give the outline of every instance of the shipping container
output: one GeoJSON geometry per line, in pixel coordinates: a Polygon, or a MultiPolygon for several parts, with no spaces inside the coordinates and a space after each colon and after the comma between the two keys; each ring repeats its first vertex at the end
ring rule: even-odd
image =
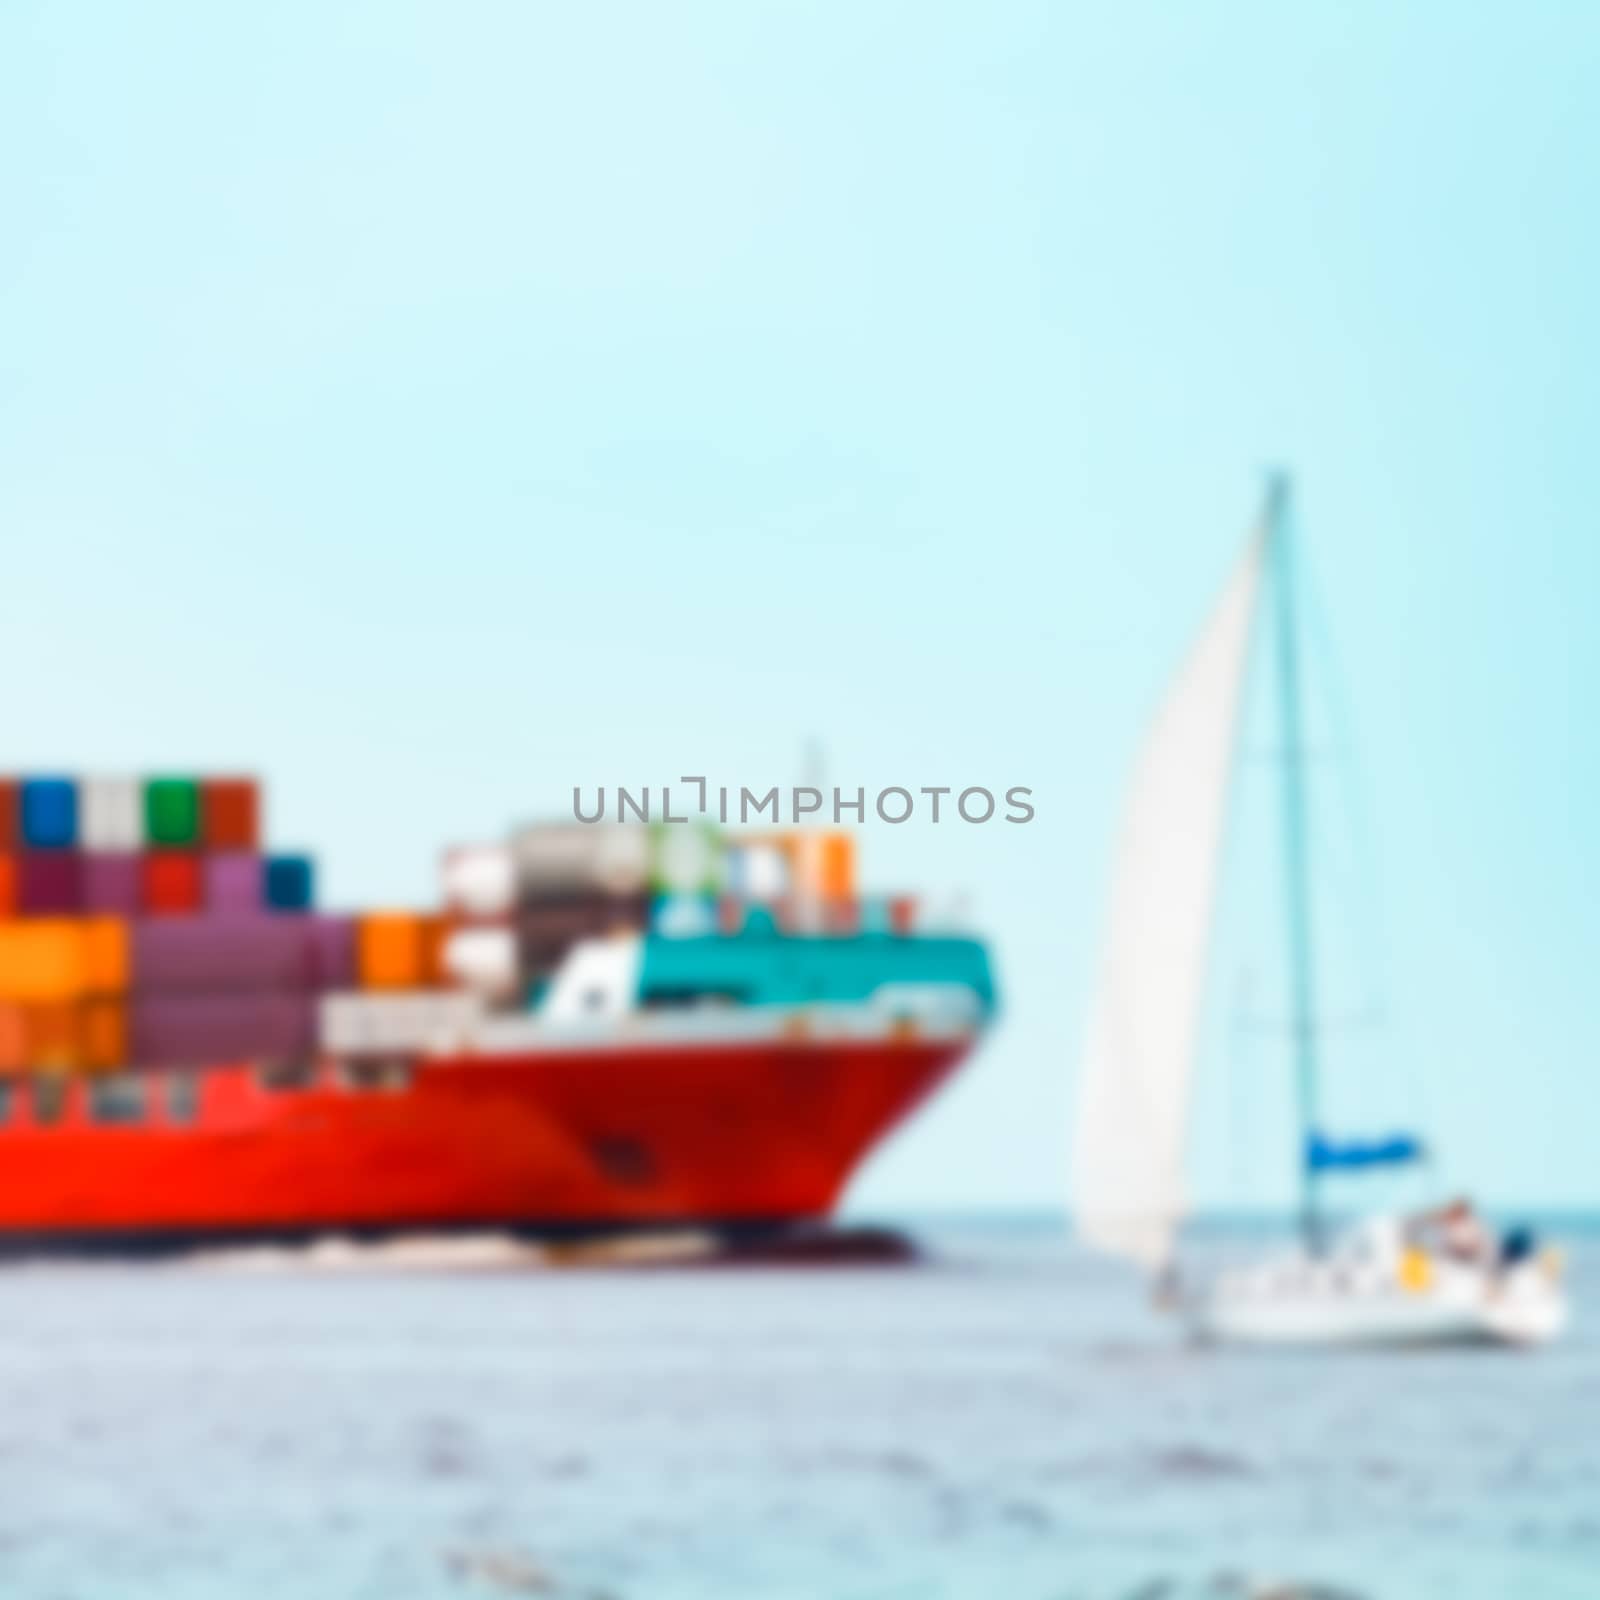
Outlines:
{"type": "Polygon", "coordinates": [[[21,843],[32,849],[68,849],[76,845],[78,826],[78,796],[76,784],[69,778],[42,777],[22,780],[20,792],[21,843]]]}
{"type": "Polygon", "coordinates": [[[469,926],[453,929],[444,940],[442,962],[446,980],[466,988],[494,994],[510,993],[515,990],[519,977],[518,941],[515,931],[508,927],[469,926]]]}
{"type": "Polygon", "coordinates": [[[203,869],[205,906],[212,915],[259,915],[264,908],[262,859],[255,854],[231,851],[205,856],[203,869]]]}
{"type": "Polygon", "coordinates": [[[103,1071],[122,1067],[128,1063],[128,1044],[126,1010],[123,1000],[100,996],[81,1003],[79,1040],[82,1065],[88,1069],[103,1071]]]}
{"type": "Polygon", "coordinates": [[[323,995],[319,1007],[319,1037],[323,1050],[342,1056],[409,1054],[427,1051],[451,1051],[469,1048],[484,1011],[483,1002],[473,994],[450,990],[384,994],[360,992],[323,995]]]}
{"type": "Polygon", "coordinates": [[[27,850],[17,857],[15,895],[17,912],[24,916],[48,916],[74,913],[82,909],[81,858],[77,853],[63,850],[27,850]]]}
{"type": "Polygon", "coordinates": [[[269,910],[289,912],[310,911],[314,898],[314,880],[313,865],[309,857],[302,855],[274,855],[266,858],[263,881],[265,903],[269,910]]]}
{"type": "Polygon", "coordinates": [[[0,852],[9,852],[21,846],[19,785],[14,778],[0,778],[0,852]]]}
{"type": "Polygon", "coordinates": [[[39,1071],[59,1071],[74,1070],[85,1064],[83,1058],[80,1005],[73,1001],[40,1001],[28,1005],[24,1010],[25,1064],[28,1069],[39,1071]]]}
{"type": "Polygon", "coordinates": [[[444,965],[444,946],[453,924],[440,914],[427,914],[420,919],[421,955],[420,987],[431,989],[447,987],[450,981],[444,965]]]}
{"type": "Polygon", "coordinates": [[[100,995],[122,993],[129,985],[131,969],[130,931],[128,922],[117,917],[96,916],[82,918],[76,924],[79,930],[86,992],[100,995]]]}
{"type": "Polygon", "coordinates": [[[260,847],[260,805],[258,785],[254,779],[243,777],[218,777],[204,780],[201,786],[201,818],[203,842],[209,851],[254,852],[260,847]]]}
{"type": "Polygon", "coordinates": [[[126,987],[128,972],[127,926],[111,917],[20,920],[0,923],[0,998],[27,1003],[69,1002],[88,995],[116,993],[126,987]]]}
{"type": "Polygon", "coordinates": [[[824,837],[820,879],[820,890],[824,897],[832,901],[843,902],[852,900],[857,892],[855,837],[847,832],[834,832],[824,837]]]}
{"type": "Polygon", "coordinates": [[[23,1003],[14,1000],[0,999],[0,1074],[13,1074],[27,1068],[27,1055],[26,1011],[23,1003]]]}
{"type": "Polygon", "coordinates": [[[425,946],[423,918],[415,913],[369,913],[359,918],[357,928],[358,977],[362,988],[390,990],[419,988],[423,982],[425,946]]]}
{"type": "Polygon", "coordinates": [[[855,893],[854,840],[848,832],[799,830],[788,837],[788,852],[793,872],[791,887],[796,895],[823,900],[841,900],[851,898],[855,893]]]}
{"type": "Polygon", "coordinates": [[[301,1060],[314,1054],[316,1042],[316,998],[299,992],[266,992],[133,995],[129,1004],[130,1054],[135,1063],[156,1067],[193,1066],[252,1060],[301,1060]]]}
{"type": "Polygon", "coordinates": [[[201,859],[194,854],[175,850],[150,851],[141,858],[141,905],[146,914],[165,916],[194,915],[203,908],[204,884],[201,859]]]}
{"type": "Polygon", "coordinates": [[[447,852],[441,866],[441,898],[446,907],[457,914],[473,917],[493,917],[508,913],[515,905],[517,893],[517,861],[511,850],[502,844],[458,847],[447,852]]]}
{"type": "Polygon", "coordinates": [[[307,919],[312,948],[313,985],[320,990],[354,988],[358,982],[357,927],[355,918],[311,914],[307,919]]]}
{"type": "Polygon", "coordinates": [[[134,922],[130,934],[131,985],[140,996],[161,992],[198,992],[308,989],[315,986],[319,972],[319,951],[313,919],[302,917],[152,918],[134,922]]]}
{"type": "Polygon", "coordinates": [[[194,779],[177,777],[159,777],[147,780],[144,786],[145,835],[147,844],[159,849],[192,848],[200,843],[200,805],[199,786],[194,779]]]}
{"type": "Polygon", "coordinates": [[[137,852],[144,845],[144,825],[141,786],[137,779],[116,777],[96,777],[83,780],[79,790],[79,845],[88,852],[137,852]]]}
{"type": "Polygon", "coordinates": [[[58,1072],[84,1070],[103,1071],[125,1065],[127,1044],[123,1003],[110,997],[73,1001],[0,1002],[0,1071],[58,1072]]]}
{"type": "Polygon", "coordinates": [[[18,893],[18,859],[11,854],[0,854],[0,919],[8,919],[16,913],[18,893]]]}
{"type": "Polygon", "coordinates": [[[111,913],[127,917],[135,916],[142,908],[142,874],[141,857],[134,853],[86,853],[80,859],[81,904],[88,913],[111,913]]]}

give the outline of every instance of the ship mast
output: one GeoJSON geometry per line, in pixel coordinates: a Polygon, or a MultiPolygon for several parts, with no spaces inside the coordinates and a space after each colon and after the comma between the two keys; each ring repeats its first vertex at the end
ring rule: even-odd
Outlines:
{"type": "Polygon", "coordinates": [[[1299,647],[1296,622],[1287,474],[1274,473],[1268,487],[1266,514],[1268,550],[1274,599],[1279,735],[1282,747],[1281,821],[1291,1029],[1299,1128],[1300,1226],[1307,1249],[1314,1253],[1320,1250],[1322,1232],[1312,1147],[1317,1124],[1318,1054],[1314,1001],[1314,960],[1309,852],[1309,804],[1306,790],[1299,647]]]}

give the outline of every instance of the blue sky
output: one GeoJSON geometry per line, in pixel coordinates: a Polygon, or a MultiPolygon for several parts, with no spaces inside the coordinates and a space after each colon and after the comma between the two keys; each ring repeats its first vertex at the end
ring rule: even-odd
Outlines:
{"type": "MultiPolygon", "coordinates": [[[[1292,465],[1381,856],[1383,1028],[1357,1051],[1378,1084],[1420,1073],[1451,1174],[1506,1202],[1597,1202],[1596,845],[1595,438],[1600,419],[1600,230],[1593,203],[1598,19],[1580,6],[1162,6],[76,5],[13,4],[0,19],[0,364],[1,675],[10,768],[252,765],[271,776],[274,837],[318,849],[335,903],[425,900],[438,847],[565,804],[574,782],[793,781],[815,736],[837,783],[1031,784],[1040,812],[1029,828],[873,827],[861,843],[870,880],[969,899],[997,947],[1009,1015],[975,1070],[873,1165],[856,1192],[861,1205],[1054,1202],[1119,792],[1143,719],[1242,537],[1267,462],[1292,465]]],[[[1240,1159],[1206,1112],[1196,1178],[1208,1201],[1272,1200],[1287,1183],[1280,1156],[1240,1159]]]]}

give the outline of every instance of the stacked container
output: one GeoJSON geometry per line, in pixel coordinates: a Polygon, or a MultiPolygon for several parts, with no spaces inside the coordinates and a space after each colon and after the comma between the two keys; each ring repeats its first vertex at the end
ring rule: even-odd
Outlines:
{"type": "Polygon", "coordinates": [[[126,1053],[126,995],[128,984],[128,929],[115,918],[41,917],[0,922],[0,1070],[105,1068],[121,1065],[126,1053]]]}
{"type": "Polygon", "coordinates": [[[310,859],[261,853],[258,785],[248,777],[160,775],[146,778],[45,776],[0,779],[0,1070],[104,1070],[127,1066],[195,1065],[243,1058],[303,1056],[314,1047],[315,996],[321,989],[350,983],[354,970],[354,927],[313,913],[310,859]]]}
{"type": "Polygon", "coordinates": [[[469,1046],[473,1021],[485,1007],[485,996],[454,978],[446,963],[451,924],[444,916],[403,911],[366,912],[354,920],[354,965],[347,984],[322,996],[319,1013],[319,1037],[322,1048],[341,1056],[390,1056],[469,1046]]]}
{"type": "Polygon", "coordinates": [[[160,775],[144,778],[42,776],[0,780],[0,1073],[207,1065],[241,1061],[296,1062],[324,1049],[338,1055],[388,1055],[471,1045],[477,1023],[489,1010],[530,1004],[578,941],[651,929],[665,937],[909,931],[911,903],[864,904],[857,899],[851,836],[815,829],[730,840],[702,825],[557,825],[523,829],[505,843],[456,849],[444,858],[441,912],[377,911],[343,918],[315,912],[310,859],[262,852],[259,791],[250,778],[160,775]]]}

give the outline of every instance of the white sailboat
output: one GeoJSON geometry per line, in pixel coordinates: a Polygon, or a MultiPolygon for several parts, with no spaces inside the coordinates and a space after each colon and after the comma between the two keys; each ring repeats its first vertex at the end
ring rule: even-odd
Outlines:
{"type": "Polygon", "coordinates": [[[1138,760],[1124,811],[1103,960],[1080,1080],[1072,1164],[1073,1212],[1078,1235],[1093,1247],[1131,1259],[1167,1283],[1183,1283],[1176,1252],[1187,1207],[1184,1176],[1191,1094],[1223,844],[1255,630],[1270,628],[1283,759],[1281,808],[1292,1055],[1301,1146],[1302,1195],[1299,1246],[1276,1258],[1181,1289],[1174,1297],[1200,1334],[1224,1340],[1282,1344],[1540,1343],[1559,1334],[1568,1316],[1558,1263],[1518,1232],[1501,1249],[1480,1232],[1478,1248],[1462,1249],[1448,1222],[1379,1216],[1332,1238],[1323,1219],[1322,1179],[1343,1169],[1416,1159],[1421,1143],[1405,1136],[1353,1144],[1328,1139],[1318,1125],[1319,1044],[1314,997],[1299,658],[1286,480],[1270,485],[1264,515],[1153,721],[1138,760]]]}

